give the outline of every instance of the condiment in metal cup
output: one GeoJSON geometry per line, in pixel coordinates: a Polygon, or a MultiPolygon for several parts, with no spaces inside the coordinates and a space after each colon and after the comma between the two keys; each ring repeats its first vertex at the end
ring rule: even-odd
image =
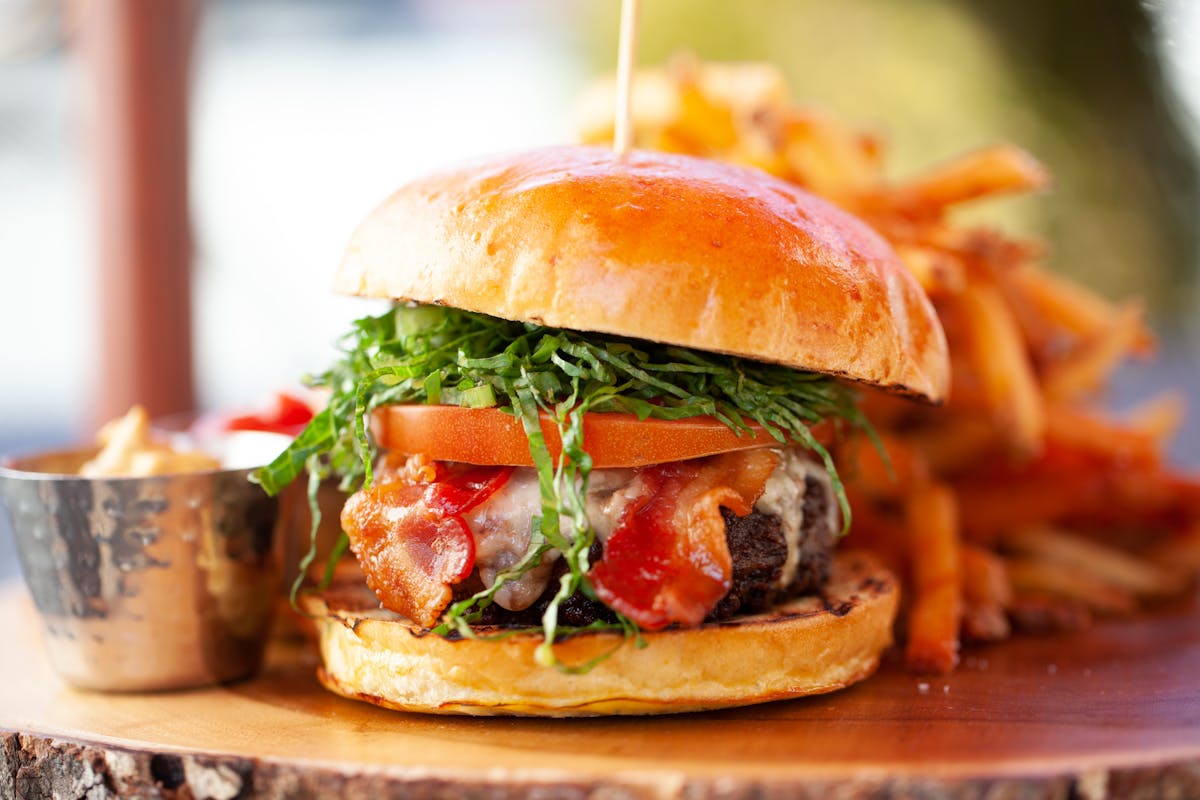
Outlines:
{"type": "Polygon", "coordinates": [[[42,619],[50,661],[61,676],[76,687],[113,691],[165,690],[199,686],[249,677],[258,670],[268,636],[279,579],[276,546],[280,504],[247,479],[251,469],[227,469],[149,477],[81,477],[77,469],[94,451],[81,450],[46,453],[0,463],[0,497],[12,523],[21,569],[42,619]]]}

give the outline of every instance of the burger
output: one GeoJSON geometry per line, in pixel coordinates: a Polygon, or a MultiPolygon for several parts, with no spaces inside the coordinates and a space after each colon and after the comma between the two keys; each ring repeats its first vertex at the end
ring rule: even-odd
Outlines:
{"type": "Polygon", "coordinates": [[[272,493],[307,471],[310,488],[335,475],[350,495],[341,513],[344,541],[358,563],[300,601],[319,631],[323,685],[341,694],[394,708],[439,713],[568,715],[676,712],[739,705],[840,689],[872,673],[888,644],[899,595],[894,578],[864,555],[834,550],[852,520],[828,446],[847,429],[866,425],[855,403],[861,385],[937,402],[947,389],[945,338],[926,296],[883,240],[858,220],[796,187],[754,170],[683,156],[571,146],[493,157],[439,172],[404,186],[370,214],[354,234],[335,280],[339,292],[393,301],[387,312],[356,321],[337,364],[311,382],[329,389],[329,404],[258,479],[272,493]]]}

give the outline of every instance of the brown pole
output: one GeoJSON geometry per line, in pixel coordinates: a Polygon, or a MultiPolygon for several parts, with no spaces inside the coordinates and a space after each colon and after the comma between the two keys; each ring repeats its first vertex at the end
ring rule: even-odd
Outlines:
{"type": "Polygon", "coordinates": [[[100,0],[83,4],[79,29],[87,74],[88,103],[85,130],[94,179],[98,253],[98,360],[92,424],[123,414],[134,402],[144,404],[153,416],[195,408],[192,366],[190,279],[191,243],[188,206],[188,137],[187,118],[190,50],[198,10],[194,0],[100,0]]]}

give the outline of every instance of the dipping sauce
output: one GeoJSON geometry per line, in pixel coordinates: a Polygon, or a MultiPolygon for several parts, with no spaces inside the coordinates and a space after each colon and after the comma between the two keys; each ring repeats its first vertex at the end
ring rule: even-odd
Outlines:
{"type": "Polygon", "coordinates": [[[222,463],[212,456],[200,451],[183,448],[152,437],[148,414],[143,406],[135,405],[122,417],[104,424],[96,437],[102,450],[80,467],[79,475],[90,477],[105,477],[120,476],[139,477],[197,472],[219,469],[222,463]]]}

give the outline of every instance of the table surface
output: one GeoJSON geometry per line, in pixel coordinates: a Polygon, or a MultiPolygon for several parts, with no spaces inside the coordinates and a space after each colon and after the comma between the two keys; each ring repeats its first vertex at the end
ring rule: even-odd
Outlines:
{"type": "Polygon", "coordinates": [[[933,783],[946,796],[965,796],[1007,780],[1033,792],[1027,796],[1056,795],[1096,782],[1109,789],[1121,781],[1159,781],[1177,768],[1200,782],[1200,599],[1194,596],[1143,619],[1108,621],[1081,635],[1021,638],[968,653],[958,671],[947,677],[918,677],[889,664],[863,684],[832,695],[719,712],[651,718],[560,720],[436,717],[388,711],[328,694],[315,681],[313,655],[300,642],[273,641],[263,673],[256,679],[224,687],[153,695],[107,695],[70,689],[53,676],[42,652],[36,615],[21,586],[11,582],[0,589],[0,626],[14,635],[0,653],[0,729],[34,739],[80,743],[119,753],[236,758],[244,771],[258,769],[258,787],[289,772],[325,776],[366,775],[388,787],[460,785],[495,789],[520,785],[611,787],[655,797],[688,794],[692,789],[757,791],[772,787],[869,787],[933,783]]]}

